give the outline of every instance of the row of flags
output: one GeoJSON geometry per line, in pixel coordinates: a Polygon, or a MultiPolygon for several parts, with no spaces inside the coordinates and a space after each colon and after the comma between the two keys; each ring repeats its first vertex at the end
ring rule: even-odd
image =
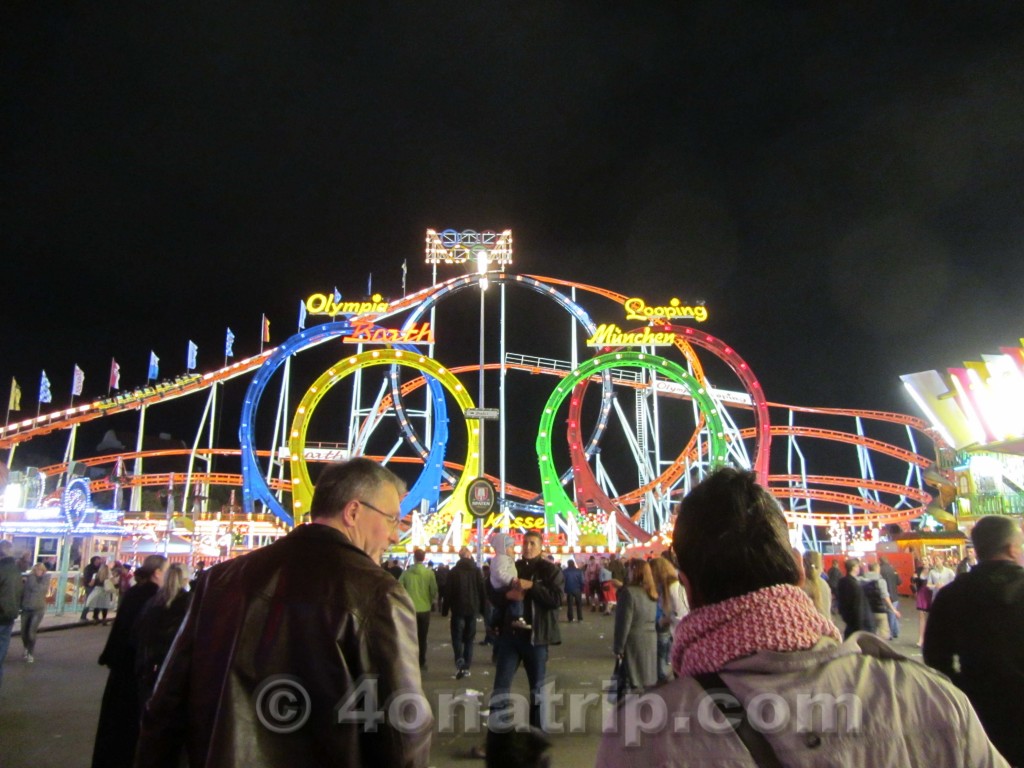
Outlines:
{"type": "MultiPolygon", "coordinates": [[[[8,413],[21,410],[22,388],[12,376],[8,407],[8,413]]],[[[50,382],[44,369],[41,375],[38,396],[38,404],[50,404],[53,398],[50,382]]],[[[85,379],[85,373],[76,363],[73,370],[71,394],[73,398],[82,395],[85,379]]],[[[190,372],[197,369],[198,345],[189,339],[186,358],[186,371],[190,372]]],[[[120,366],[116,360],[112,358],[107,390],[120,390],[120,366]]],[[[146,381],[158,380],[160,358],[151,350],[146,381]]],[[[224,354],[225,360],[234,356],[233,346],[236,335],[227,327],[225,337],[224,354]]],[[[261,326],[261,354],[263,345],[270,342],[270,320],[263,314],[261,326]]],[[[300,301],[300,329],[305,327],[305,303],[300,301]]]]}

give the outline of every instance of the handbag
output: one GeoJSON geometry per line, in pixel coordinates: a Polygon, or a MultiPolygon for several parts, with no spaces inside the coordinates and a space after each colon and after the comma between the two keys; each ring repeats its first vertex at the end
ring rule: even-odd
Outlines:
{"type": "Polygon", "coordinates": [[[622,656],[617,655],[611,676],[606,691],[610,701],[615,701],[619,699],[623,696],[626,687],[624,677],[624,661],[622,656]]]}

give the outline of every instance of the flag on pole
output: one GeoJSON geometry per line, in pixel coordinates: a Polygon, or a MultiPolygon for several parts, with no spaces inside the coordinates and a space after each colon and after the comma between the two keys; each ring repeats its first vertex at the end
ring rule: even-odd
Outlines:
{"type": "Polygon", "coordinates": [[[188,345],[186,368],[187,372],[193,370],[197,367],[197,358],[198,346],[191,340],[189,340],[188,345]]]}
{"type": "Polygon", "coordinates": [[[85,374],[77,365],[74,366],[72,390],[72,396],[80,396],[83,390],[85,374]]]}
{"type": "Polygon", "coordinates": [[[340,304],[342,300],[342,295],[335,285],[333,292],[333,300],[335,304],[340,304]]]}
{"type": "Polygon", "coordinates": [[[299,306],[298,325],[298,329],[301,330],[305,329],[306,326],[307,312],[305,301],[300,300],[299,306]]]}
{"type": "Polygon", "coordinates": [[[368,278],[367,297],[372,296],[372,272],[370,272],[368,278]]]}
{"type": "Polygon", "coordinates": [[[262,336],[261,338],[263,343],[270,343],[270,322],[264,313],[262,319],[262,336]]]}
{"type": "Polygon", "coordinates": [[[151,351],[148,371],[147,380],[156,380],[159,376],[159,359],[155,354],[155,352],[151,351]]]}
{"type": "Polygon", "coordinates": [[[403,258],[402,269],[402,286],[403,296],[407,295],[406,294],[407,266],[407,260],[403,258]]]}
{"type": "Polygon", "coordinates": [[[109,383],[109,389],[119,389],[120,367],[116,360],[112,358],[112,362],[109,383]]]}
{"type": "Polygon", "coordinates": [[[21,411],[21,389],[13,376],[12,381],[8,410],[11,411],[21,411]]]}
{"type": "Polygon", "coordinates": [[[52,403],[52,398],[51,387],[50,382],[44,370],[42,370],[38,401],[40,403],[52,403]]]}
{"type": "Polygon", "coordinates": [[[235,339],[235,335],[228,326],[226,333],[225,344],[225,357],[233,357],[233,343],[235,339]]]}

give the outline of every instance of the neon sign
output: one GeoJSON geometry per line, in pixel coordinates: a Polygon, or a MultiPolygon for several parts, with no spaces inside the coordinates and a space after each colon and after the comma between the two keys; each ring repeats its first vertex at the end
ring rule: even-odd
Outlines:
{"type": "Polygon", "coordinates": [[[656,307],[648,306],[642,298],[628,298],[624,303],[627,320],[635,320],[648,321],[658,319],[693,319],[699,322],[707,321],[708,315],[707,309],[704,305],[690,306],[683,306],[678,298],[671,298],[668,306],[656,307]]]}
{"type": "Polygon", "coordinates": [[[601,324],[597,328],[593,336],[586,340],[586,345],[592,347],[660,346],[669,346],[675,343],[676,336],[674,332],[656,330],[648,326],[638,331],[632,332],[625,332],[618,326],[614,324],[601,324]]]}
{"type": "MultiPolygon", "coordinates": [[[[543,515],[538,516],[516,516],[509,522],[509,527],[528,530],[543,530],[545,526],[545,519],[543,515]]],[[[502,514],[497,512],[492,512],[484,521],[484,527],[497,529],[501,526],[502,520],[502,514]]]]}
{"type": "Polygon", "coordinates": [[[428,229],[426,239],[426,262],[434,264],[440,263],[453,264],[477,260],[481,254],[486,254],[487,263],[502,266],[512,263],[512,230],[505,230],[499,233],[491,231],[478,232],[471,230],[457,231],[453,229],[447,229],[439,233],[432,229],[428,229]]]}
{"type": "Polygon", "coordinates": [[[375,328],[371,320],[357,320],[352,321],[352,335],[343,337],[343,343],[376,344],[391,344],[395,343],[412,344],[433,344],[435,340],[432,328],[429,322],[411,324],[408,328],[403,329],[383,328],[375,328]]]}
{"type": "Polygon", "coordinates": [[[315,293],[305,301],[307,313],[314,315],[326,315],[332,317],[342,314],[350,315],[375,314],[386,313],[389,308],[389,303],[384,301],[380,294],[375,294],[367,301],[336,301],[332,295],[320,293],[315,293]]]}
{"type": "Polygon", "coordinates": [[[73,531],[78,528],[91,504],[91,497],[90,482],[84,478],[74,478],[68,483],[61,496],[60,505],[61,516],[73,531]]]}
{"type": "MultiPolygon", "coordinates": [[[[544,546],[565,546],[569,543],[564,533],[553,533],[545,532],[545,519],[543,515],[535,516],[526,515],[513,517],[509,522],[509,534],[517,544],[521,545],[525,535],[522,531],[536,531],[542,533],[544,546]]],[[[502,515],[498,512],[493,512],[483,522],[483,527],[497,531],[502,525],[502,515]]],[[[475,530],[475,523],[471,520],[464,526],[467,531],[475,530]]]]}

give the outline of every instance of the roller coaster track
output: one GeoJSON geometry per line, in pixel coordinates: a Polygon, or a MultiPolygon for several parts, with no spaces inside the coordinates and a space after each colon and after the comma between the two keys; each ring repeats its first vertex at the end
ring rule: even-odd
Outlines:
{"type": "MultiPolygon", "coordinates": [[[[254,373],[274,353],[276,347],[207,374],[187,374],[178,378],[22,420],[0,428],[0,448],[10,449],[18,444],[46,434],[112,415],[201,392],[217,383],[254,373]]],[[[863,510],[863,515],[846,512],[786,513],[791,521],[818,524],[835,520],[847,525],[870,525],[882,522],[904,522],[922,514],[923,508],[898,509],[864,496],[816,486],[846,487],[891,494],[926,506],[932,496],[918,488],[866,478],[847,478],[827,476],[768,475],[769,488],[780,498],[806,499],[841,505],[850,509],[863,510]]],[[[917,467],[928,467],[934,460],[881,440],[833,429],[772,425],[768,433],[773,437],[819,439],[859,446],[917,467]]],[[[766,405],[795,413],[867,419],[905,426],[922,433],[940,447],[941,439],[924,420],[910,415],[873,410],[795,406],[770,402],[766,405]]],[[[236,486],[242,483],[242,475],[232,473],[166,472],[127,478],[122,485],[161,486],[171,482],[236,486]]],[[[142,456],[148,459],[165,456],[239,456],[238,449],[175,449],[124,453],[78,460],[91,467],[142,456]]],[[[404,312],[447,285],[464,278],[453,278],[390,303],[387,312],[366,316],[375,320],[404,312]]],[[[622,306],[628,297],[618,292],[566,280],[530,275],[532,279],[548,284],[570,287],[600,296],[622,306]]],[[[505,361],[504,368],[565,378],[571,371],[505,361]]],[[[702,379],[703,371],[690,344],[683,340],[676,345],[702,379]]],[[[505,483],[507,495],[530,501],[538,499],[539,493],[505,483]]],[[[636,504],[650,485],[612,499],[616,505],[636,504]]],[[[615,385],[644,389],[652,385],[611,373],[615,385]]],[[[425,384],[422,375],[400,385],[402,398],[425,384]]],[[[621,528],[642,532],[621,509],[616,509],[621,528]]],[[[114,488],[109,479],[93,480],[93,491],[100,492],[114,488]]],[[[66,472],[66,464],[55,464],[40,470],[48,476],[66,472]]],[[[269,481],[274,491],[289,491],[291,481],[276,479],[269,481]]],[[[394,406],[391,395],[384,397],[377,410],[378,417],[394,406]]],[[[450,369],[457,374],[478,372],[479,365],[466,365],[450,369]]],[[[756,440],[756,428],[740,429],[742,440],[756,440]]],[[[392,456],[389,461],[416,463],[420,458],[392,456]]],[[[689,399],[685,394],[659,390],[659,395],[689,399]]],[[[753,409],[752,403],[729,403],[730,408],[753,409]]],[[[501,363],[487,363],[486,370],[502,369],[501,363]]],[[[446,466],[456,471],[463,468],[455,462],[445,462],[446,466]]],[[[272,451],[256,451],[260,457],[269,457],[272,451]]]]}
{"type": "MultiPolygon", "coordinates": [[[[183,484],[191,477],[192,484],[207,484],[231,486],[239,486],[242,482],[242,475],[238,473],[214,473],[194,472],[190,475],[185,472],[164,472],[125,477],[122,487],[168,485],[172,479],[177,486],[183,484]]],[[[77,462],[91,467],[113,465],[120,459],[126,462],[139,457],[146,459],[189,456],[193,453],[190,449],[160,449],[154,450],[125,452],[82,459],[77,462]]],[[[220,456],[239,458],[240,449],[210,449],[200,448],[194,454],[201,457],[220,456]]],[[[535,492],[506,482],[506,491],[508,495],[523,499],[535,499],[540,496],[535,492]]],[[[112,491],[116,484],[109,478],[93,479],[90,484],[93,492],[112,491]]],[[[46,477],[60,475],[67,471],[67,463],[58,463],[38,469],[46,477]]],[[[388,461],[396,463],[419,464],[420,458],[406,456],[393,456],[388,461]]],[[[292,485],[289,480],[272,479],[271,484],[275,490],[289,491],[292,485]]],[[[464,470],[463,465],[456,462],[446,462],[446,466],[457,471],[464,470]]],[[[257,451],[260,458],[269,458],[271,451],[257,451]]],[[[369,456],[381,462],[384,456],[369,456]]],[[[499,478],[486,475],[497,484],[499,478]]]]}
{"type": "Polygon", "coordinates": [[[62,429],[118,413],[139,409],[144,406],[175,399],[201,391],[217,383],[250,373],[261,366],[274,349],[268,349],[259,355],[206,374],[193,374],[182,376],[170,383],[162,383],[137,389],[130,392],[59,410],[0,428],[0,449],[9,448],[19,443],[62,429]]]}
{"type": "MultiPolygon", "coordinates": [[[[779,425],[771,425],[772,436],[814,438],[867,447],[879,453],[890,456],[923,468],[930,466],[934,461],[911,451],[874,438],[828,429],[779,425]]],[[[750,428],[740,430],[741,436],[745,439],[753,437],[754,430],[750,428]]]]}
{"type": "Polygon", "coordinates": [[[771,475],[770,482],[773,492],[776,487],[792,488],[794,483],[802,486],[805,482],[807,487],[819,485],[841,486],[871,490],[898,496],[905,496],[924,505],[928,504],[932,499],[931,494],[916,488],[897,483],[873,479],[859,479],[835,476],[807,475],[771,475]]]}

